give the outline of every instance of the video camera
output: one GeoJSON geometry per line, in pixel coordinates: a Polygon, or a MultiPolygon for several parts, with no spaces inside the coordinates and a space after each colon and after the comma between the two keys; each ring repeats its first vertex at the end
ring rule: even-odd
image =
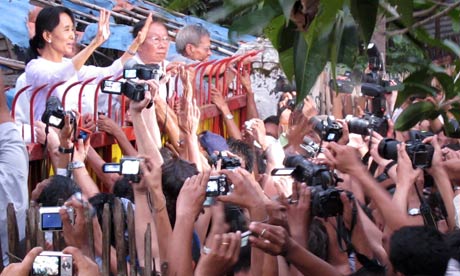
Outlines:
{"type": "MultiPolygon", "coordinates": [[[[425,138],[433,135],[433,133],[428,133],[417,131],[410,131],[410,139],[406,143],[406,151],[411,161],[414,168],[427,168],[431,167],[434,150],[433,146],[430,144],[425,144],[421,141],[425,138]]],[[[401,143],[395,139],[386,138],[381,140],[378,146],[378,151],[379,155],[386,159],[397,160],[398,154],[397,149],[397,145],[401,143]]]]}
{"type": "Polygon", "coordinates": [[[141,179],[140,178],[140,165],[141,159],[132,157],[123,157],[125,158],[121,158],[120,163],[107,163],[103,164],[102,169],[104,173],[117,173],[122,175],[128,178],[128,180],[133,182],[134,183],[139,183],[141,179]]]}
{"type": "Polygon", "coordinates": [[[45,110],[41,118],[42,122],[48,125],[61,129],[65,126],[65,116],[70,113],[70,122],[72,125],[75,121],[75,114],[70,111],[65,111],[59,99],[55,96],[51,96],[47,101],[45,110]]]}
{"type": "Polygon", "coordinates": [[[145,97],[145,93],[150,87],[146,84],[140,84],[133,80],[135,79],[146,80],[151,80],[153,79],[159,81],[162,76],[159,64],[150,64],[148,65],[138,64],[132,59],[125,63],[123,74],[123,78],[127,80],[124,82],[108,80],[103,81],[101,88],[101,91],[104,93],[120,95],[123,94],[128,98],[132,100],[137,102],[142,101],[145,97]]]}
{"type": "Polygon", "coordinates": [[[321,140],[329,142],[333,141],[336,142],[341,138],[343,133],[342,130],[342,126],[338,123],[337,123],[333,117],[328,116],[326,119],[321,120],[317,117],[313,117],[311,120],[314,129],[318,134],[320,136],[321,140]]]}

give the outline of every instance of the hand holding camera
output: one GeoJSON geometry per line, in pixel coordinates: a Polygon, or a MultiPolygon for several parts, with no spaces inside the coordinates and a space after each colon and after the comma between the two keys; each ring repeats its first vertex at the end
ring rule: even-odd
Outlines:
{"type": "Polygon", "coordinates": [[[22,262],[18,263],[12,263],[5,267],[3,271],[0,275],[3,276],[15,275],[16,276],[29,276],[35,259],[43,250],[44,249],[40,247],[36,247],[32,249],[31,249],[24,258],[22,262]]]}
{"type": "Polygon", "coordinates": [[[176,216],[182,216],[190,218],[196,218],[200,212],[204,202],[206,194],[206,189],[208,181],[210,175],[210,171],[205,171],[207,172],[202,172],[187,179],[186,179],[177,199],[176,208],[176,216]]]}

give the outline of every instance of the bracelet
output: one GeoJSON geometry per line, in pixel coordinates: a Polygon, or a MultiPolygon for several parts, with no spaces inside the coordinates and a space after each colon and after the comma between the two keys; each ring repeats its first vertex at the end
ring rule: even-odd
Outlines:
{"type": "Polygon", "coordinates": [[[132,56],[136,55],[137,51],[131,51],[129,48],[126,52],[130,55],[134,55],[132,56]]]}
{"type": "Polygon", "coordinates": [[[65,148],[61,146],[58,147],[58,152],[65,154],[69,154],[74,152],[74,147],[69,148],[65,148]]]}

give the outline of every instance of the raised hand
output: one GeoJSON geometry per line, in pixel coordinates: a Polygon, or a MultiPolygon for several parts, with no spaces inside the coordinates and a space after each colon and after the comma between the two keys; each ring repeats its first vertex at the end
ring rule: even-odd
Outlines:
{"type": "Polygon", "coordinates": [[[93,40],[97,46],[101,45],[109,38],[110,34],[109,22],[110,18],[110,11],[103,9],[100,10],[98,26],[98,31],[94,39],[93,40]]]}

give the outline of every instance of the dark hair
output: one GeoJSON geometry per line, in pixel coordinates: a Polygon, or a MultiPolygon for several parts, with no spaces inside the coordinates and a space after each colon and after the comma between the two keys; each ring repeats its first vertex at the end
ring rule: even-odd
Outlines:
{"type": "MultiPolygon", "coordinates": [[[[230,204],[224,204],[225,222],[227,224],[230,226],[229,232],[235,232],[239,230],[243,233],[248,230],[248,224],[242,208],[238,206],[230,204]]],[[[248,271],[250,267],[251,259],[251,246],[246,246],[241,248],[239,256],[237,263],[233,267],[233,272],[235,273],[241,271],[248,271]]]]}
{"type": "Polygon", "coordinates": [[[182,187],[184,183],[187,178],[192,176],[198,174],[198,171],[195,164],[193,164],[185,160],[178,158],[174,158],[167,161],[162,165],[162,185],[163,191],[166,201],[166,206],[171,225],[173,228],[175,224],[176,208],[176,204],[177,198],[182,187]]]}
{"type": "Polygon", "coordinates": [[[43,190],[37,199],[37,203],[41,204],[45,207],[57,206],[60,204],[60,200],[64,201],[68,199],[77,192],[80,192],[80,188],[76,184],[71,178],[59,175],[55,175],[50,178],[50,182],[48,184],[43,190]]]}
{"type": "Polygon", "coordinates": [[[115,182],[113,188],[113,193],[116,197],[129,199],[131,202],[135,203],[134,196],[133,188],[132,185],[129,180],[127,176],[122,176],[116,181],[115,182]]]}
{"type": "Polygon", "coordinates": [[[460,262],[460,230],[457,230],[450,232],[447,237],[447,242],[449,247],[450,257],[460,262]]]}
{"type": "Polygon", "coordinates": [[[244,158],[245,164],[245,169],[250,172],[252,172],[254,165],[254,159],[255,159],[253,151],[252,151],[250,146],[245,142],[241,140],[231,138],[227,140],[227,143],[231,152],[243,158],[244,158]]]}
{"type": "Polygon", "coordinates": [[[52,32],[60,22],[60,15],[65,12],[71,19],[75,25],[75,20],[73,14],[71,10],[65,7],[61,6],[54,6],[52,7],[46,7],[41,10],[38,15],[36,19],[35,26],[35,34],[33,38],[29,40],[30,47],[29,52],[30,58],[35,58],[39,56],[38,49],[43,49],[47,43],[43,37],[43,33],[47,31],[52,32]]]}
{"type": "Polygon", "coordinates": [[[264,121],[263,120],[264,124],[270,123],[272,124],[279,125],[279,116],[274,115],[267,117],[264,121]]]}
{"type": "Polygon", "coordinates": [[[325,227],[322,222],[317,219],[313,219],[309,227],[308,232],[309,232],[308,237],[308,250],[321,259],[327,261],[328,259],[329,238],[325,227]]]}
{"type": "Polygon", "coordinates": [[[390,253],[389,258],[395,270],[406,275],[444,275],[446,271],[447,265],[450,257],[448,247],[444,235],[437,230],[431,227],[421,226],[405,226],[394,232],[390,239],[390,253]]]}
{"type": "MultiPolygon", "coordinates": [[[[134,38],[136,38],[138,34],[144,26],[146,22],[146,19],[141,19],[143,20],[138,21],[134,26],[132,30],[133,39],[134,38]]],[[[162,25],[167,29],[163,21],[157,18],[153,17],[152,19],[152,23],[150,24],[158,24],[162,25]]]]}

